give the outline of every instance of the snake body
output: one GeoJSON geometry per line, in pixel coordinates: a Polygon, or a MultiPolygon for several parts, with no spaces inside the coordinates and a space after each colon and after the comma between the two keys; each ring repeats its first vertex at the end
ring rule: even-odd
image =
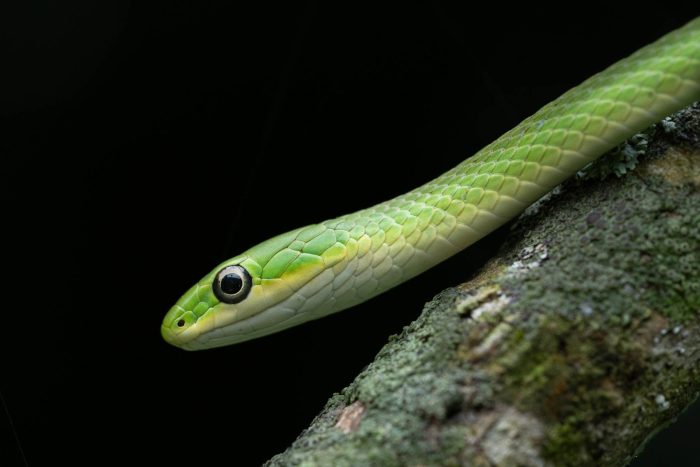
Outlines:
{"type": "Polygon", "coordinates": [[[433,180],[405,194],[369,208],[282,234],[255,246],[220,265],[186,292],[164,318],[161,331],[168,343],[190,350],[221,346],[249,340],[351,307],[406,281],[470,245],[509,220],[573,174],[632,135],[700,98],[700,17],[583,82],[544,107],[467,160],[433,180]]]}

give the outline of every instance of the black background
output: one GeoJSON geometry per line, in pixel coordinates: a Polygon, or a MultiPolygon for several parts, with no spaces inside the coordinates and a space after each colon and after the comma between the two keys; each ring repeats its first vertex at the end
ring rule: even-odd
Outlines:
{"type": "MultiPolygon", "coordinates": [[[[250,343],[192,354],[167,346],[159,335],[160,319],[182,292],[221,261],[274,234],[370,205],[409,189],[446,170],[573,85],[693,17],[697,9],[664,3],[649,9],[611,3],[570,9],[499,3],[456,6],[441,2],[390,5],[326,2],[242,5],[231,2],[85,1],[26,3],[0,15],[2,78],[1,90],[2,210],[5,279],[0,386],[10,417],[0,414],[0,450],[13,466],[25,455],[29,465],[96,464],[116,460],[161,465],[256,465],[288,446],[335,391],[339,391],[370,361],[387,339],[420,314],[420,305],[446,286],[459,283],[497,247],[498,235],[404,286],[349,311],[250,343]]],[[[650,445],[636,465],[692,465],[700,419],[697,407],[650,445]]]]}

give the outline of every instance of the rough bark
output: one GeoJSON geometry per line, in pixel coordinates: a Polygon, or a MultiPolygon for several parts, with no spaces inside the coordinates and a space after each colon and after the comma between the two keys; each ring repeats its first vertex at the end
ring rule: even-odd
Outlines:
{"type": "Polygon", "coordinates": [[[654,433],[672,421],[700,394],[700,107],[697,103],[629,141],[528,210],[514,225],[500,253],[472,281],[446,290],[425,306],[423,314],[381,350],[373,363],[339,394],[334,395],[308,429],[286,451],[270,460],[267,465],[528,465],[621,465],[627,463],[654,433]]]}

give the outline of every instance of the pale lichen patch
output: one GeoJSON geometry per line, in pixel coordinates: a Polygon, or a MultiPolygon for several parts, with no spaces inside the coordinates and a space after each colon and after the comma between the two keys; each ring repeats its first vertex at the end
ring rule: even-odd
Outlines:
{"type": "Polygon", "coordinates": [[[460,300],[455,306],[457,313],[461,315],[466,315],[473,317],[474,311],[483,304],[488,303],[499,294],[499,287],[492,285],[476,289],[476,291],[472,293],[465,298],[460,300]]]}
{"type": "Polygon", "coordinates": [[[501,294],[494,300],[489,301],[482,304],[478,307],[474,309],[471,315],[471,319],[475,320],[479,320],[483,317],[490,316],[494,315],[502,311],[511,301],[509,297],[503,294],[501,294]]]}
{"type": "Polygon", "coordinates": [[[654,399],[659,411],[664,411],[669,409],[670,405],[670,403],[663,394],[657,394],[654,399]]]}
{"type": "Polygon", "coordinates": [[[471,350],[467,355],[467,360],[473,362],[479,361],[490,355],[494,354],[507,338],[514,329],[514,327],[506,322],[502,322],[493,329],[480,344],[471,350]]]}
{"type": "Polygon", "coordinates": [[[687,184],[691,184],[697,187],[700,186],[700,155],[692,151],[674,147],[670,147],[664,156],[650,161],[644,165],[644,170],[651,175],[661,176],[668,183],[674,186],[679,186],[687,184]]]}
{"type": "Polygon", "coordinates": [[[341,413],[335,426],[337,428],[344,433],[348,434],[357,430],[365,412],[365,406],[359,401],[357,401],[352,404],[344,408],[341,413]]]}
{"type": "Polygon", "coordinates": [[[510,465],[540,467],[546,465],[541,456],[541,444],[545,436],[545,430],[541,421],[536,417],[523,413],[512,407],[508,407],[500,416],[487,433],[481,443],[484,453],[493,465],[510,465]]]}

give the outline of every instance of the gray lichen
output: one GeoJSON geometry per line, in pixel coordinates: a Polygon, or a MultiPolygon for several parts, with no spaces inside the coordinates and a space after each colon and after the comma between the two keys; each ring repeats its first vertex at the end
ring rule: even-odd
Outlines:
{"type": "MultiPolygon", "coordinates": [[[[576,174],[576,178],[580,180],[588,180],[595,179],[602,180],[613,174],[619,178],[635,169],[641,158],[646,152],[650,136],[655,127],[651,128],[642,133],[637,134],[633,136],[628,140],[622,143],[608,153],[602,160],[589,164],[576,174]]],[[[668,124],[663,129],[671,128],[668,124]]]]}

